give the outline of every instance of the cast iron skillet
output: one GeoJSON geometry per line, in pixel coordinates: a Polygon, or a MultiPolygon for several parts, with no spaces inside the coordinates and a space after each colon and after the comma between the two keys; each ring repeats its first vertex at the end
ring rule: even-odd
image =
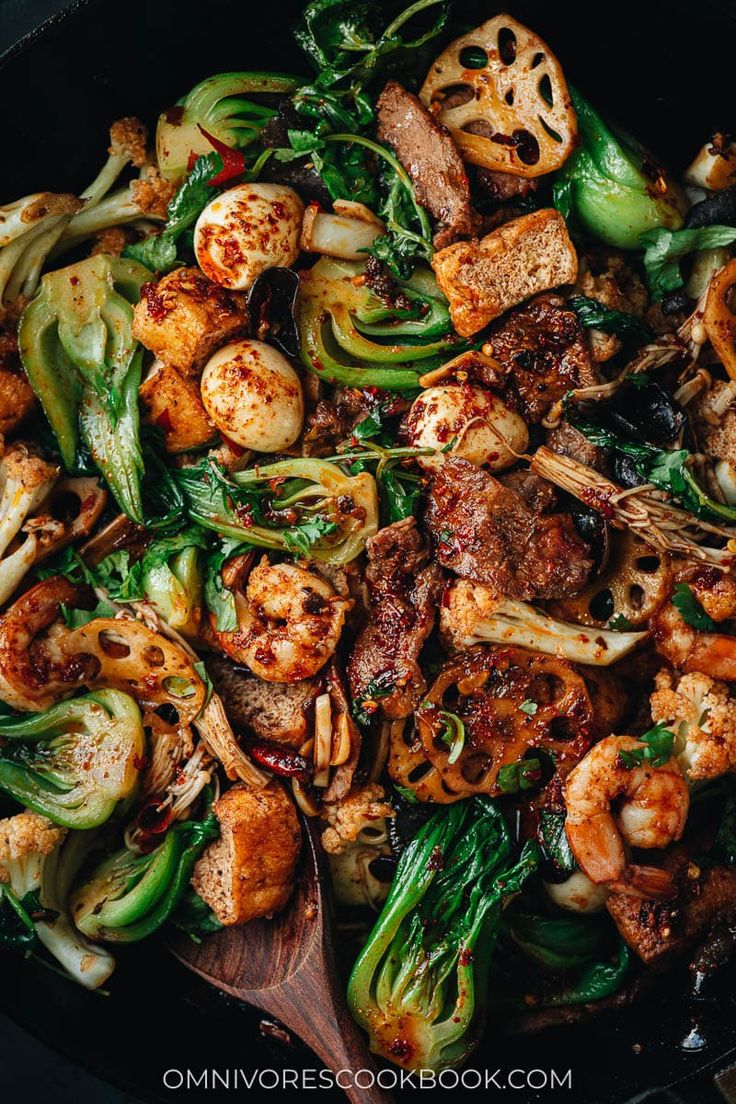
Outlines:
{"type": "MultiPolygon", "coordinates": [[[[307,71],[288,33],[301,7],[301,0],[123,0],[79,0],[61,16],[48,21],[0,59],[3,155],[0,164],[0,197],[4,202],[36,189],[76,190],[92,178],[102,160],[108,124],[120,115],[137,114],[153,125],[157,112],[212,72],[243,68],[307,71]]],[[[108,997],[86,993],[36,965],[10,958],[2,963],[1,1007],[32,1032],[118,1086],[146,1100],[233,1099],[233,1092],[166,1091],[161,1080],[168,1069],[312,1068],[319,1063],[297,1044],[288,1049],[261,1032],[257,1013],[214,995],[169,959],[161,947],[147,945],[123,954],[108,997]]],[[[545,37],[561,59],[569,77],[601,107],[680,168],[714,128],[733,129],[733,53],[736,46],[736,5],[705,0],[615,0],[611,4],[510,0],[504,7],[545,37]]],[[[694,1104],[722,1100],[712,1078],[736,1059],[733,1001],[723,994],[695,1004],[685,996],[687,979],[672,977],[643,1003],[533,1037],[506,1038],[494,1023],[471,1065],[482,1071],[499,1071],[498,1082],[513,1068],[572,1071],[572,1089],[513,1092],[515,1099],[617,1104],[639,1100],[694,1104]]],[[[496,3],[457,2],[456,11],[469,27],[504,9],[496,3]]],[[[425,1090],[418,1099],[448,1098],[425,1090]]],[[[321,1099],[342,1099],[336,1090],[321,1099]]]]}

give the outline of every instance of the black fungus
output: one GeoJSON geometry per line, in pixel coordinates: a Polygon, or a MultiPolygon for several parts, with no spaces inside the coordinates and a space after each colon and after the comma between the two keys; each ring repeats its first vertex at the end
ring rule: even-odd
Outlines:
{"type": "Polygon", "coordinates": [[[608,524],[600,512],[574,499],[570,505],[570,510],[576,529],[583,540],[589,545],[594,563],[594,573],[599,573],[607,564],[610,548],[610,532],[608,524]]]}
{"type": "Polygon", "coordinates": [[[650,380],[639,386],[626,381],[605,405],[605,419],[612,428],[635,440],[658,446],[663,446],[673,441],[684,426],[686,417],[681,407],[657,382],[650,380]]]}
{"type": "Polygon", "coordinates": [[[388,818],[386,822],[390,845],[394,856],[399,857],[408,844],[435,810],[431,805],[410,801],[400,795],[395,789],[390,795],[390,802],[396,810],[396,816],[388,818]]]}
{"type": "Polygon", "coordinates": [[[716,191],[692,207],[687,214],[686,221],[687,228],[699,228],[714,225],[736,226],[736,187],[716,191]]]}
{"type": "Polygon", "coordinates": [[[666,294],[660,302],[660,308],[663,315],[667,317],[682,312],[689,314],[693,308],[694,300],[689,296],[684,288],[681,288],[666,294]]]}
{"type": "Polygon", "coordinates": [[[299,356],[299,341],[295,316],[299,282],[298,274],[291,269],[275,267],[265,270],[256,280],[248,293],[248,308],[253,335],[259,339],[269,342],[294,359],[299,356]]]}
{"type": "Polygon", "coordinates": [[[368,870],[376,880],[383,883],[390,883],[393,879],[396,869],[397,861],[393,856],[381,855],[373,859],[369,864],[368,870]]]}
{"type": "Polygon", "coordinates": [[[615,450],[609,457],[612,478],[623,488],[631,488],[644,485],[648,481],[639,474],[633,458],[626,454],[615,450]]]}

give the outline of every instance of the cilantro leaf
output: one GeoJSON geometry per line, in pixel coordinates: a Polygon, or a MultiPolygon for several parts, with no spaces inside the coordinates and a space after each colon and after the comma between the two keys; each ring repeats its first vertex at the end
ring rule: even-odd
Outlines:
{"type": "Polygon", "coordinates": [[[629,619],[625,615],[618,613],[608,620],[608,628],[614,631],[624,632],[633,630],[634,627],[629,619]]]}
{"type": "Polygon", "coordinates": [[[537,757],[519,760],[504,766],[498,771],[497,784],[500,790],[505,793],[514,793],[531,789],[541,781],[541,762],[537,757]]]}
{"type": "Polygon", "coordinates": [[[98,618],[113,618],[116,612],[112,604],[100,599],[92,610],[78,609],[69,607],[64,604],[60,606],[65,625],[71,629],[77,629],[98,618]]]}
{"type": "Polygon", "coordinates": [[[619,756],[623,765],[630,769],[647,762],[656,767],[662,766],[671,758],[674,748],[674,733],[668,729],[666,722],[659,722],[638,739],[643,746],[629,751],[620,751],[619,756]]]}
{"type": "Polygon", "coordinates": [[[283,540],[288,551],[305,558],[309,558],[312,546],[322,538],[336,531],[338,527],[336,523],[320,516],[305,519],[298,524],[288,529],[283,530],[283,540]]]}
{"type": "Polygon", "coordinates": [[[194,223],[203,209],[213,197],[211,182],[223,171],[222,155],[214,151],[197,158],[191,171],[170,202],[167,211],[167,221],[161,233],[128,246],[123,250],[123,256],[138,261],[156,273],[170,271],[178,262],[177,241],[194,223]]]}
{"type": "Polygon", "coordinates": [[[678,610],[686,624],[701,632],[711,632],[715,630],[715,623],[705,611],[694,595],[692,590],[686,583],[678,583],[673,590],[672,602],[678,610]]]}

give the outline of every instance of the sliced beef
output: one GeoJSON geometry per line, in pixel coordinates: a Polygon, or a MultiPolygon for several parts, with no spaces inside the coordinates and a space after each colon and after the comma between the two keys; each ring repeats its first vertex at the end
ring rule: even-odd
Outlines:
{"type": "Polygon", "coordinates": [[[598,383],[600,379],[592,361],[578,317],[562,297],[553,293],[543,293],[523,306],[510,311],[490,327],[487,339],[493,348],[493,358],[500,363],[506,374],[505,400],[519,411],[526,420],[535,423],[543,419],[552,405],[563,397],[568,390],[598,383]]]}
{"type": "Polygon", "coordinates": [[[379,139],[389,144],[412,179],[418,200],[446,229],[437,236],[435,243],[441,249],[458,238],[473,234],[475,218],[470,199],[470,187],[463,160],[449,132],[430,115],[419,99],[394,80],[389,80],[379,98],[377,105],[379,139]]]}
{"type": "Polygon", "coordinates": [[[500,482],[520,496],[524,503],[533,513],[540,514],[550,511],[556,504],[557,497],[554,485],[532,472],[527,468],[518,468],[514,470],[502,473],[499,477],[500,482]]]}
{"type": "Polygon", "coordinates": [[[478,192],[483,199],[496,203],[501,203],[516,199],[527,197],[535,193],[540,183],[538,178],[521,177],[512,173],[500,172],[480,167],[476,171],[475,176],[478,192]]]}
{"type": "Polygon", "coordinates": [[[461,577],[492,586],[507,597],[525,600],[560,597],[577,593],[585,584],[592,564],[587,546],[578,535],[570,514],[540,514],[526,504],[523,497],[512,488],[504,485],[486,471],[460,459],[447,459],[437,473],[430,488],[425,522],[435,544],[440,563],[461,577]]]}
{"type": "Polygon", "coordinates": [[[606,471],[605,451],[592,443],[578,430],[568,422],[562,421],[559,425],[547,433],[547,445],[554,452],[572,459],[585,466],[600,471],[606,471]]]}
{"type": "Polygon", "coordinates": [[[432,629],[444,581],[439,565],[430,562],[430,553],[424,543],[413,518],[408,518],[383,529],[367,542],[368,565],[366,571],[370,605],[367,622],[358,637],[349,660],[347,673],[353,702],[369,712],[379,706],[385,716],[393,719],[405,717],[417,707],[427,687],[417,660],[423,645],[432,629]]]}
{"type": "Polygon", "coordinates": [[[304,441],[308,455],[326,455],[335,451],[337,447],[349,438],[354,428],[370,415],[381,419],[400,416],[410,408],[411,402],[400,394],[388,392],[376,387],[360,389],[348,387],[338,389],[331,400],[324,399],[319,401],[314,410],[306,417],[304,441]]]}
{"type": "Polygon", "coordinates": [[[682,846],[668,851],[663,864],[671,873],[678,890],[674,898],[666,900],[646,900],[631,896],[613,895],[607,899],[607,908],[622,937],[647,965],[665,964],[687,951],[717,918],[736,915],[736,868],[694,863],[682,846]]]}

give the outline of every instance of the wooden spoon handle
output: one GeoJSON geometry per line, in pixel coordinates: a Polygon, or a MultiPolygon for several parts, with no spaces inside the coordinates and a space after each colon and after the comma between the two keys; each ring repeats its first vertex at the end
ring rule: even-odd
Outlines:
{"type": "Polygon", "coordinates": [[[366,1045],[365,1039],[347,1010],[329,1001],[325,1001],[324,1005],[310,1003],[309,988],[301,991],[299,1005],[291,998],[282,1006],[280,999],[273,1000],[271,993],[264,1002],[264,994],[259,994],[261,1007],[268,1003],[270,1011],[301,1038],[334,1074],[343,1073],[338,1079],[338,1085],[353,1104],[392,1104],[394,1098],[377,1084],[378,1068],[366,1045]],[[302,1005],[307,1005],[307,1015],[302,1010],[302,1005]],[[358,1084],[354,1083],[358,1074],[358,1084]]]}

